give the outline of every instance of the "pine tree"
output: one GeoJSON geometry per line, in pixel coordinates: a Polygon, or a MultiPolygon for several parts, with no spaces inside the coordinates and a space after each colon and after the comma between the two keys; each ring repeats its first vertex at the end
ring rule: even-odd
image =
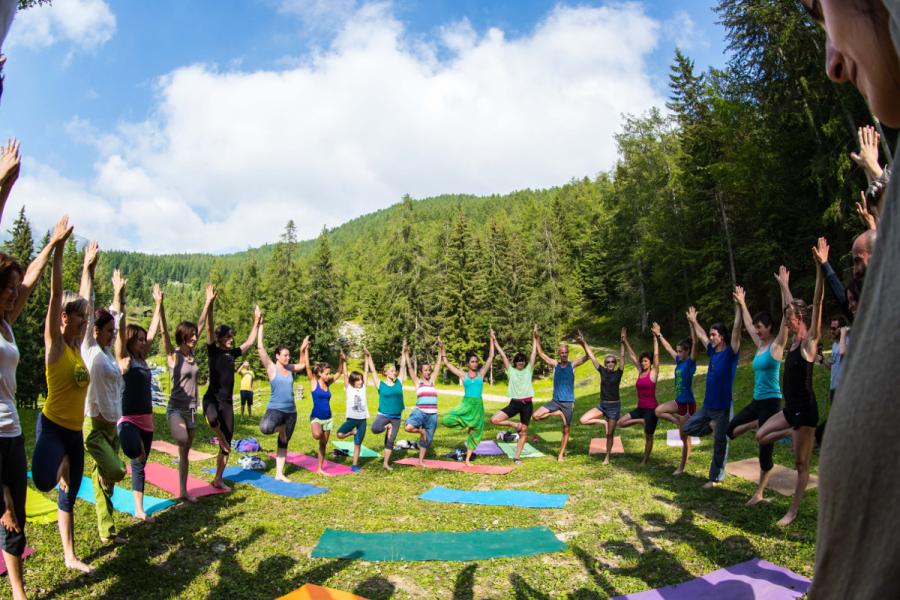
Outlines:
{"type": "Polygon", "coordinates": [[[333,265],[327,228],[323,228],[318,238],[310,269],[310,280],[307,310],[310,329],[310,351],[315,360],[331,360],[337,355],[337,327],[340,322],[340,286],[333,265]]]}
{"type": "Polygon", "coordinates": [[[268,346],[285,345],[298,349],[304,336],[310,332],[304,308],[305,293],[303,275],[299,260],[295,227],[293,221],[289,221],[280,240],[275,246],[260,282],[260,294],[265,318],[266,342],[268,346]]]}

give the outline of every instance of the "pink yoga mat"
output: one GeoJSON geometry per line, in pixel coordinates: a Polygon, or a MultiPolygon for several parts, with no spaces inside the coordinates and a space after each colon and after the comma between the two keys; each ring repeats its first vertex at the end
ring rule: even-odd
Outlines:
{"type": "MultiPolygon", "coordinates": [[[[676,447],[682,447],[683,444],[680,435],[679,430],[671,429],[667,431],[667,446],[676,447]]],[[[702,443],[700,437],[690,436],[691,446],[696,446],[702,443]]]]}
{"type": "MultiPolygon", "coordinates": [[[[474,465],[467,467],[463,462],[434,460],[424,460],[422,465],[426,468],[450,470],[470,473],[489,474],[506,474],[514,470],[515,467],[498,466],[488,465],[474,465]]],[[[418,458],[406,458],[395,462],[398,464],[413,466],[418,466],[418,458]]]]}
{"type": "MultiPolygon", "coordinates": [[[[166,491],[174,496],[178,496],[179,492],[179,479],[177,469],[172,468],[156,463],[147,463],[145,466],[145,480],[155,486],[166,491]]],[[[188,493],[193,496],[200,497],[222,493],[226,493],[226,490],[214,487],[210,483],[195,477],[188,475],[187,481],[188,493]]],[[[130,474],[130,464],[128,468],[130,474]]]]}
{"type": "MultiPolygon", "coordinates": [[[[154,440],[152,443],[152,449],[175,457],[179,457],[179,446],[163,440],[154,440]]],[[[214,455],[190,449],[189,451],[188,460],[192,462],[206,460],[214,458],[214,455]]]]}
{"type": "MultiPolygon", "coordinates": [[[[0,575],[6,574],[7,569],[2,553],[0,553],[0,575]]],[[[35,551],[33,548],[27,547],[26,548],[22,556],[23,560],[33,554],[35,551]]]]}
{"type": "MultiPolygon", "coordinates": [[[[317,458],[303,454],[292,452],[288,452],[285,461],[313,472],[317,472],[318,464],[317,458]]],[[[354,473],[350,467],[325,460],[323,464],[323,468],[327,476],[336,476],[352,474],[354,473]]],[[[269,456],[275,459],[276,453],[270,453],[269,456]]]]}
{"type": "MultiPolygon", "coordinates": [[[[606,437],[602,438],[595,438],[591,439],[589,451],[589,455],[604,455],[606,452],[606,437]]],[[[620,436],[615,436],[613,439],[612,454],[624,454],[624,450],[620,436]]]]}

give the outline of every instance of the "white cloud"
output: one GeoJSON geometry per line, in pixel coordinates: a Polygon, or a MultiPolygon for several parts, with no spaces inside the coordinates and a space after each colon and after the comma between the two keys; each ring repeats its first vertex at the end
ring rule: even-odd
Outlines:
{"type": "Polygon", "coordinates": [[[69,129],[89,140],[99,157],[88,189],[111,206],[112,214],[87,216],[81,235],[98,237],[108,246],[127,240],[125,247],[160,252],[198,250],[229,251],[276,240],[288,218],[295,220],[303,237],[314,237],[324,225],[333,226],[398,201],[404,192],[419,198],[442,193],[501,193],[519,189],[552,186],[611,167],[617,158],[613,137],[624,113],[637,113],[664,103],[648,77],[645,59],[657,42],[660,24],[646,15],[641,5],[630,3],[598,8],[557,6],[527,35],[511,39],[497,28],[478,35],[467,22],[447,25],[431,43],[411,38],[385,5],[363,5],[344,21],[329,47],[281,71],[222,71],[210,65],[186,66],[159,79],[157,102],[148,121],[121,124],[113,131],[100,132],[76,119],[69,129]]]}
{"type": "Polygon", "coordinates": [[[669,19],[664,24],[664,33],[666,38],[672,40],[676,46],[683,50],[688,50],[700,46],[708,46],[708,41],[700,39],[696,31],[696,27],[695,23],[688,13],[684,11],[678,11],[669,19]]]}
{"type": "Polygon", "coordinates": [[[9,46],[18,45],[35,48],[47,47],[59,43],[67,43],[77,48],[89,50],[98,47],[111,39],[116,29],[116,18],[104,0],[55,0],[50,4],[39,5],[24,11],[19,11],[13,24],[9,38],[9,46]]]}

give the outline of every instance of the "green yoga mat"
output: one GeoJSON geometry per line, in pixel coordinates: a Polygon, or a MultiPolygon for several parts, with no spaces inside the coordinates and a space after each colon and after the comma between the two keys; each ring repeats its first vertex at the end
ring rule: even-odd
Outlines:
{"type": "MultiPolygon", "coordinates": [[[[350,457],[352,457],[354,448],[353,442],[347,441],[334,441],[333,446],[340,449],[345,450],[349,453],[350,457]]],[[[381,454],[363,445],[362,444],[360,451],[360,458],[376,458],[381,456],[381,454]]]]}
{"type": "Polygon", "coordinates": [[[57,521],[57,503],[50,500],[43,494],[33,489],[29,486],[26,493],[26,521],[30,523],[45,524],[57,521]]]}
{"type": "MultiPolygon", "coordinates": [[[[526,443],[523,448],[521,458],[543,457],[546,455],[535,448],[528,443],[526,443]]],[[[517,443],[511,443],[497,442],[497,444],[500,448],[508,457],[513,458],[515,455],[517,448],[517,443]]]]}
{"type": "Polygon", "coordinates": [[[326,529],[312,553],[313,557],[358,559],[368,561],[466,561],[505,557],[523,556],[561,551],[566,549],[566,544],[561,541],[546,527],[535,527],[494,531],[444,532],[364,533],[341,530],[326,529]]]}

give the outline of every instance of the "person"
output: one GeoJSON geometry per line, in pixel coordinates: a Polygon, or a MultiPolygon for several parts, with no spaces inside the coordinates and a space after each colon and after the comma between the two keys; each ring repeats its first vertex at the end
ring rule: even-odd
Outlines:
{"type": "MultiPolygon", "coordinates": [[[[843,315],[838,314],[833,316],[829,321],[829,331],[832,338],[831,354],[830,360],[826,360],[823,354],[820,352],[818,358],[819,363],[829,370],[830,376],[828,401],[829,407],[832,404],[839,384],[842,364],[844,356],[843,345],[840,340],[844,337],[844,331],[846,326],[846,322],[843,315]]],[[[822,423],[818,425],[815,435],[815,445],[820,447],[827,424],[827,418],[822,423]]]]}
{"type": "Polygon", "coordinates": [[[121,289],[115,285],[120,279],[113,279],[114,299],[110,310],[98,309],[88,312],[88,321],[81,349],[83,359],[90,376],[84,411],[85,448],[95,462],[91,473],[99,535],[102,542],[123,543],[124,539],[117,535],[113,515],[112,496],[115,484],[123,479],[127,473],[124,463],[119,454],[120,443],[116,427],[121,415],[121,401],[124,382],[113,352],[113,345],[123,312],[121,289]]]}
{"type": "MultiPolygon", "coordinates": [[[[841,424],[841,435],[824,438],[819,461],[819,502],[815,573],[809,593],[811,598],[900,598],[900,581],[895,577],[896,565],[900,564],[900,546],[893,526],[900,489],[900,463],[896,460],[900,446],[895,430],[900,417],[900,405],[896,402],[900,381],[900,371],[896,367],[896,349],[900,340],[900,301],[900,188],[893,179],[882,199],[877,243],[867,270],[865,287],[853,327],[853,348],[842,367],[841,379],[830,417],[841,424]]],[[[853,3],[836,0],[803,0],[804,5],[825,28],[826,72],[835,83],[851,82],[861,91],[875,117],[888,127],[900,128],[900,8],[899,0],[861,0],[853,3]]]]}
{"type": "Polygon", "coordinates": [[[479,361],[477,353],[473,351],[467,352],[466,365],[466,372],[450,363],[443,342],[438,337],[438,344],[443,361],[447,369],[462,381],[464,392],[464,396],[461,402],[453,409],[443,416],[442,421],[444,426],[454,429],[463,429],[467,431],[466,444],[465,466],[471,466],[471,457],[482,438],[484,425],[483,385],[484,377],[491,368],[495,354],[495,344],[496,340],[494,331],[490,329],[489,350],[485,363],[479,367],[479,361]]]}
{"type": "MultiPolygon", "coordinates": [[[[853,263],[852,274],[854,281],[863,282],[877,238],[877,232],[871,228],[861,234],[854,240],[851,250],[851,255],[853,263]]],[[[827,283],[844,316],[852,323],[855,311],[851,310],[846,294],[845,287],[831,265],[827,260],[823,265],[823,269],[827,283]]]]}
{"type": "Polygon", "coordinates": [[[659,324],[654,322],[652,326],[652,332],[670,355],[675,361],[674,383],[675,399],[659,405],[656,410],[657,417],[665,419],[673,423],[679,428],[679,432],[682,443],[682,451],[679,466],[672,474],[677,476],[683,473],[692,450],[690,436],[685,435],[683,428],[684,423],[696,412],[696,403],[692,387],[693,376],[696,372],[696,356],[699,345],[693,327],[691,327],[691,336],[682,340],[673,348],[663,335],[659,324]]]}
{"type": "Polygon", "coordinates": [[[570,432],[570,427],[573,417],[575,400],[574,389],[575,370],[588,359],[587,355],[570,362],[568,358],[569,350],[567,343],[561,343],[558,348],[558,360],[550,357],[543,351],[535,324],[534,337],[538,350],[538,354],[547,365],[553,368],[553,392],[552,399],[536,410],[533,416],[534,420],[542,420],[552,416],[561,418],[563,431],[558,461],[563,463],[570,432]]]}
{"type": "Polygon", "coordinates": [[[405,376],[405,355],[401,353],[401,361],[400,370],[402,375],[398,378],[398,367],[393,363],[386,363],[383,369],[384,381],[380,379],[370,352],[364,347],[364,355],[368,371],[371,375],[370,382],[377,388],[379,400],[377,413],[371,426],[372,434],[378,434],[385,433],[383,456],[383,467],[389,471],[393,470],[389,462],[400,427],[401,419],[404,408],[402,381],[405,376]]]}
{"type": "MultiPolygon", "coordinates": [[[[781,368],[786,338],[787,321],[783,316],[776,336],[774,329],[774,321],[771,314],[767,311],[758,312],[751,318],[746,302],[746,295],[742,286],[736,286],[734,297],[742,312],[742,321],[756,348],[752,364],[754,376],[753,399],[728,424],[727,432],[728,438],[732,440],[755,426],[759,429],[774,415],[781,410],[782,394],[780,382],[781,368]]],[[[760,472],[757,490],[747,502],[748,507],[755,505],[763,500],[766,487],[774,464],[773,460],[774,444],[760,444],[758,453],[760,472]]],[[[781,291],[782,309],[786,306],[790,295],[788,287],[789,271],[782,265],[776,277],[781,291]]]]}
{"type": "Polygon", "coordinates": [[[68,221],[65,215],[56,225],[48,243],[23,272],[21,265],[12,257],[0,252],[0,526],[0,546],[7,571],[13,600],[26,599],[22,566],[22,555],[25,550],[27,467],[25,443],[16,405],[16,372],[20,357],[12,326],[16,323],[33,291],[60,238],[67,235],[68,221]]]}
{"type": "Polygon", "coordinates": [[[685,435],[703,436],[714,433],[714,447],[707,481],[703,487],[708,488],[716,487],[726,476],[725,466],[728,449],[727,427],[732,417],[732,390],[738,362],[741,338],[742,313],[740,307],[735,303],[735,316],[730,338],[725,324],[720,322],[712,325],[708,336],[699,323],[697,311],[693,306],[688,309],[687,316],[698,340],[706,347],[709,360],[704,401],[703,407],[687,420],[682,429],[685,435]]]}
{"type": "Polygon", "coordinates": [[[279,345],[274,350],[274,361],[269,357],[264,340],[264,321],[258,325],[257,346],[259,357],[270,383],[270,398],[259,424],[260,432],[266,436],[277,432],[276,469],[275,479],[286,482],[290,481],[284,473],[288,445],[295,429],[297,418],[297,413],[294,395],[294,375],[305,370],[307,365],[303,362],[309,342],[308,335],[302,342],[299,354],[300,362],[296,364],[290,364],[290,351],[287,346],[279,345]]]}
{"type": "Polygon", "coordinates": [[[367,427],[367,422],[369,418],[369,413],[366,395],[366,386],[369,372],[368,361],[364,360],[363,372],[344,370],[344,376],[346,407],[346,416],[345,421],[336,432],[337,439],[342,439],[354,435],[354,447],[351,468],[353,472],[361,472],[358,462],[367,427]]]}
{"type": "Polygon", "coordinates": [[[782,284],[787,305],[784,310],[784,319],[788,324],[779,335],[778,342],[786,344],[788,332],[793,336],[785,361],[784,372],[784,389],[785,405],[782,411],[772,416],[757,432],[757,439],[760,444],[772,443],[786,435],[792,435],[797,477],[795,491],[787,514],[778,521],[778,526],[787,526],[795,520],[809,479],[810,463],[815,431],[818,421],[818,409],[812,385],[813,367],[818,351],[818,344],[821,333],[821,312],[824,295],[824,278],[821,263],[827,260],[828,246],[824,238],[820,238],[812,252],[817,263],[815,289],[811,318],[808,304],[798,299],[793,299],[787,286],[787,276],[782,284]]]}
{"type": "Polygon", "coordinates": [[[499,342],[495,342],[495,351],[500,355],[508,381],[508,392],[509,404],[491,417],[491,424],[514,428],[518,434],[516,451],[513,459],[515,463],[519,463],[524,446],[527,440],[527,434],[533,411],[534,390],[532,381],[537,349],[533,333],[530,357],[520,352],[515,354],[511,364],[499,342]],[[516,415],[520,416],[518,423],[510,420],[516,415]]]}
{"type": "Polygon", "coordinates": [[[604,357],[604,362],[602,366],[583,336],[579,330],[578,340],[600,376],[600,400],[596,406],[584,413],[580,419],[580,423],[584,425],[602,425],[605,431],[606,445],[603,464],[608,466],[612,451],[616,427],[621,415],[620,386],[623,375],[625,348],[624,339],[626,334],[624,327],[620,333],[620,353],[618,359],[615,355],[609,354],[604,357]]]}
{"type": "Polygon", "coordinates": [[[79,351],[91,307],[87,298],[91,297],[90,280],[87,273],[96,257],[96,246],[91,243],[92,252],[86,252],[80,294],[63,290],[62,277],[65,243],[72,231],[72,227],[67,227],[66,233],[58,238],[53,251],[49,301],[44,330],[45,360],[48,394],[42,410],[38,416],[36,430],[37,435],[32,457],[32,474],[35,488],[46,493],[58,485],[58,525],[62,542],[66,567],[87,573],[94,570],[77,557],[74,541],[74,504],[81,484],[84,467],[83,415],[87,388],[91,378],[79,351]]]}
{"type": "Polygon", "coordinates": [[[418,377],[413,377],[415,369],[410,357],[408,345],[404,339],[403,346],[403,359],[415,385],[416,393],[416,405],[405,424],[406,431],[410,433],[418,433],[420,437],[419,446],[419,466],[423,465],[427,450],[431,446],[438,422],[438,401],[435,383],[439,375],[442,360],[440,350],[433,366],[430,362],[426,361],[418,365],[418,377]]]}
{"type": "Polygon", "coordinates": [[[252,417],[252,408],[254,393],[254,374],[249,362],[244,361],[239,370],[241,376],[240,383],[241,417],[244,417],[245,406],[248,416],[252,417]]]}
{"type": "Polygon", "coordinates": [[[124,454],[131,459],[131,478],[135,509],[135,517],[141,520],[147,520],[147,516],[143,508],[143,497],[145,484],[144,469],[150,455],[154,431],[152,396],[152,373],[146,361],[147,351],[152,342],[144,328],[132,323],[125,324],[125,289],[127,282],[116,269],[113,274],[113,287],[120,302],[122,320],[116,338],[115,348],[117,361],[124,383],[121,399],[122,413],[117,424],[117,430],[124,454]]]}
{"type": "Polygon", "coordinates": [[[624,428],[636,425],[642,425],[644,429],[645,445],[641,466],[646,465],[653,447],[653,438],[658,422],[656,411],[658,404],[656,397],[656,388],[659,372],[659,341],[657,335],[653,336],[653,354],[642,352],[639,358],[633,350],[628,340],[626,330],[622,329],[622,341],[628,352],[630,358],[638,373],[636,381],[637,407],[618,421],[618,426],[624,428]]]}
{"type": "Polygon", "coordinates": [[[231,450],[230,445],[234,431],[233,391],[235,370],[234,365],[236,358],[244,355],[252,346],[257,337],[258,326],[262,316],[259,306],[255,306],[253,325],[246,341],[240,347],[234,348],[235,329],[227,325],[214,326],[214,308],[217,292],[214,284],[208,284],[206,291],[206,300],[200,323],[202,328],[205,317],[209,374],[209,384],[203,399],[203,410],[210,428],[215,432],[219,447],[215,475],[211,485],[224,490],[231,490],[225,485],[222,475],[231,450]]]}
{"type": "Polygon", "coordinates": [[[312,436],[318,442],[317,453],[317,474],[326,475],[324,468],[325,455],[330,434],[333,428],[333,420],[330,402],[332,395],[330,387],[334,381],[340,378],[345,369],[346,358],[343,349],[340,350],[340,361],[337,373],[332,374],[331,367],[328,363],[320,362],[312,363],[309,354],[309,344],[307,339],[304,344],[302,361],[307,367],[312,405],[310,416],[310,425],[312,436]]]}

